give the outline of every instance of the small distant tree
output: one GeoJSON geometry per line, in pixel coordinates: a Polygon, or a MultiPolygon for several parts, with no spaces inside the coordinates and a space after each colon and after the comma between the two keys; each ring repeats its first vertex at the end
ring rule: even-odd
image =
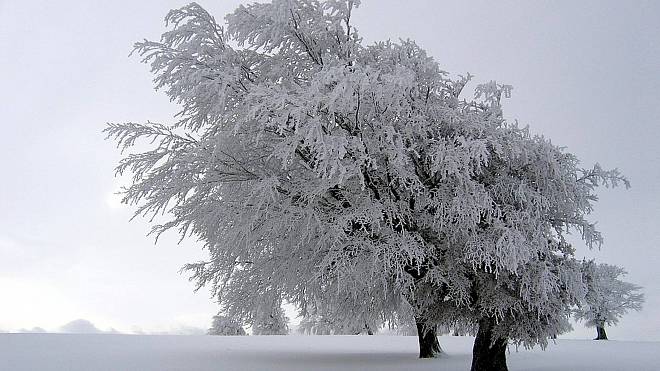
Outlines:
{"type": "Polygon", "coordinates": [[[285,315],[283,309],[278,305],[276,306],[264,307],[258,308],[255,315],[255,319],[252,325],[252,335],[288,335],[289,331],[288,323],[289,319],[285,315]]]}
{"type": "Polygon", "coordinates": [[[622,280],[627,273],[622,267],[603,263],[597,264],[593,261],[587,261],[583,265],[585,279],[588,289],[584,304],[576,311],[575,318],[584,321],[588,327],[597,327],[597,337],[593,340],[608,340],[605,327],[616,325],[621,317],[632,310],[638,311],[642,309],[642,305],[644,301],[644,295],[641,291],[642,287],[622,280]]]}
{"type": "Polygon", "coordinates": [[[329,322],[324,318],[318,315],[309,315],[302,318],[297,330],[298,333],[308,335],[333,335],[333,323],[329,322]]]}
{"type": "Polygon", "coordinates": [[[396,301],[390,304],[386,301],[378,300],[378,293],[368,290],[345,296],[332,293],[333,287],[326,287],[323,299],[310,303],[301,312],[303,319],[300,324],[299,333],[318,335],[356,335],[361,334],[374,335],[386,320],[383,312],[387,306],[397,306],[396,301]]]}
{"type": "Polygon", "coordinates": [[[357,335],[362,334],[373,335],[377,330],[378,328],[363,322],[347,321],[320,314],[305,316],[301,321],[298,328],[298,332],[302,334],[313,335],[357,335]]]}
{"type": "Polygon", "coordinates": [[[219,314],[214,316],[211,328],[209,328],[208,333],[209,335],[232,336],[242,336],[246,335],[246,333],[240,322],[233,319],[223,315],[219,314]]]}

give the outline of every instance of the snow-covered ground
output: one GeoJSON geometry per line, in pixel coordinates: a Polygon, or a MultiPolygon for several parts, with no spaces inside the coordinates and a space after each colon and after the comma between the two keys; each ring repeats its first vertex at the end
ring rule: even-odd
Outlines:
{"type": "MultiPolygon", "coordinates": [[[[416,358],[417,346],[415,337],[387,336],[256,336],[234,337],[200,336],[93,335],[52,334],[0,334],[0,371],[38,370],[43,371],[98,371],[102,370],[123,371],[160,371],[287,370],[376,370],[380,371],[399,370],[469,370],[472,338],[444,336],[439,339],[447,354],[440,359],[422,360],[416,358]]],[[[617,371],[624,370],[660,370],[660,342],[642,342],[571,340],[559,340],[545,350],[511,350],[508,356],[510,370],[581,370],[617,371]]]]}

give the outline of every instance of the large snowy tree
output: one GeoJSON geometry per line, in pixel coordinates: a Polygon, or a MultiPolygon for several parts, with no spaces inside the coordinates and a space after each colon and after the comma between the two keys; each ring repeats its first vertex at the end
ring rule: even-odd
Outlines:
{"type": "Polygon", "coordinates": [[[600,244],[601,236],[587,219],[595,201],[595,187],[626,182],[617,171],[605,171],[599,166],[582,170],[576,158],[548,141],[504,120],[499,102],[511,89],[493,82],[477,86],[474,99],[465,99],[463,91],[471,76],[452,79],[414,41],[380,42],[365,47],[350,19],[358,0],[275,0],[271,3],[244,5],[228,16],[226,29],[196,3],[170,12],[165,19],[171,27],[158,42],[144,41],[134,46],[155,74],[155,85],[183,107],[173,124],[110,124],[105,132],[127,151],[140,139],[150,139],[151,150],[126,155],[117,168],[117,174],[132,173],[132,183],[124,192],[124,202],[137,206],[136,215],[166,214],[169,219],[152,230],[157,235],[169,229],[198,238],[209,252],[209,260],[186,265],[200,286],[210,285],[227,312],[250,321],[261,298],[274,294],[299,306],[302,315],[331,310],[337,318],[358,318],[363,323],[395,321],[398,313],[412,309],[419,329],[420,356],[431,357],[440,349],[434,332],[439,324],[478,325],[473,369],[506,369],[505,348],[510,340],[533,346],[566,329],[570,306],[583,299],[585,288],[565,234],[577,230],[589,246],[600,244]]]}
{"type": "Polygon", "coordinates": [[[632,310],[641,311],[644,297],[640,286],[621,280],[627,273],[623,268],[613,265],[602,263],[598,264],[593,261],[585,261],[583,265],[583,270],[588,289],[584,303],[575,313],[576,319],[584,321],[586,325],[597,329],[597,336],[595,340],[608,340],[604,326],[612,326],[617,324],[621,316],[632,310]]]}

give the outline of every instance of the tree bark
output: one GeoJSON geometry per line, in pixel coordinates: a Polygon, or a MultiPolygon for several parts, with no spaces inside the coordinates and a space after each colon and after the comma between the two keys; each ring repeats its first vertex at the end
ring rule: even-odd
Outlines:
{"type": "Polygon", "coordinates": [[[597,332],[597,337],[593,340],[608,340],[607,335],[605,330],[604,325],[599,325],[601,326],[596,326],[597,332]]]}
{"type": "Polygon", "coordinates": [[[437,326],[427,326],[421,319],[416,319],[416,324],[418,336],[419,346],[419,358],[435,358],[439,356],[443,352],[440,346],[437,336],[437,326]]]}
{"type": "Polygon", "coordinates": [[[506,351],[508,339],[504,338],[495,338],[493,333],[494,321],[491,319],[483,319],[479,321],[479,329],[474,344],[471,371],[508,371],[506,360],[506,351]]]}

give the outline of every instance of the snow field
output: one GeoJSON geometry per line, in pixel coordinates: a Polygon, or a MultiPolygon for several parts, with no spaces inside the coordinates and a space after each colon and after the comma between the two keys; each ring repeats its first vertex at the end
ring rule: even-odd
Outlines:
{"type": "MultiPolygon", "coordinates": [[[[0,334],[0,370],[5,371],[239,371],[281,371],[326,370],[359,371],[429,370],[440,371],[469,370],[473,337],[440,336],[440,342],[447,354],[438,359],[422,360],[417,358],[417,338],[400,336],[186,336],[39,334],[0,334]]],[[[589,340],[559,340],[543,351],[538,348],[529,350],[510,348],[508,362],[510,371],[523,370],[548,371],[552,370],[571,371],[597,370],[602,371],[648,371],[660,369],[660,342],[593,341],[589,340]]]]}

